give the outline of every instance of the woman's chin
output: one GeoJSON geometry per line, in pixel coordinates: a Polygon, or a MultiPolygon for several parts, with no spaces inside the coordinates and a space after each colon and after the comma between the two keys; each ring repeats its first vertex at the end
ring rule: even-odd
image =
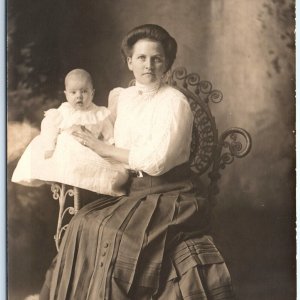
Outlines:
{"type": "Polygon", "coordinates": [[[155,77],[149,77],[151,76],[147,77],[149,76],[145,77],[141,80],[139,81],[138,79],[138,82],[142,83],[141,84],[149,86],[154,85],[158,83],[158,79],[155,77]]]}

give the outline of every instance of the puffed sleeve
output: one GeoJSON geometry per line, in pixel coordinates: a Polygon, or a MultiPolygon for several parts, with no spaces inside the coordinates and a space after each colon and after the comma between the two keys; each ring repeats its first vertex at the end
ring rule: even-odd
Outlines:
{"type": "Polygon", "coordinates": [[[117,112],[118,102],[119,96],[123,88],[117,87],[119,88],[114,88],[114,89],[110,91],[108,99],[108,109],[110,110],[111,114],[111,116],[110,117],[114,125],[115,119],[116,121],[117,112]]]}
{"type": "Polygon", "coordinates": [[[114,144],[114,137],[113,139],[114,131],[113,124],[111,118],[111,113],[107,108],[103,107],[101,107],[101,110],[97,112],[97,118],[102,121],[100,121],[102,124],[101,134],[102,134],[104,142],[105,142],[111,145],[114,144]]]}
{"type": "Polygon", "coordinates": [[[59,110],[57,109],[49,109],[49,110],[45,112],[45,115],[43,121],[42,119],[41,128],[41,133],[40,135],[42,139],[43,144],[46,150],[53,150],[55,147],[57,136],[59,132],[60,124],[62,120],[62,116],[59,110]]]}
{"type": "Polygon", "coordinates": [[[192,137],[193,117],[189,104],[184,95],[178,92],[174,94],[172,99],[162,99],[161,103],[154,119],[152,136],[144,145],[130,149],[129,156],[129,168],[136,170],[141,170],[153,176],[161,175],[174,167],[188,161],[190,153],[190,146],[192,137]]]}

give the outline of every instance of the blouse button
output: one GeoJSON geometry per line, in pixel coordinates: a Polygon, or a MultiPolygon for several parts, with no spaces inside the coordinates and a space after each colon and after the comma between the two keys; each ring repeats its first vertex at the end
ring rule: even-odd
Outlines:
{"type": "Polygon", "coordinates": [[[104,248],[108,248],[109,244],[107,242],[104,244],[104,248]]]}
{"type": "Polygon", "coordinates": [[[106,251],[105,250],[102,254],[102,256],[105,256],[106,255],[106,251]]]}
{"type": "Polygon", "coordinates": [[[100,264],[100,267],[104,267],[102,266],[104,265],[102,261],[100,264]]]}

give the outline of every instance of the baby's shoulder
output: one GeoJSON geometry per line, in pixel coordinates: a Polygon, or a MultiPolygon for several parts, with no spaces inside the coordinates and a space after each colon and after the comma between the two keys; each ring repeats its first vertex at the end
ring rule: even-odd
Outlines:
{"type": "Polygon", "coordinates": [[[61,107],[64,105],[61,105],[57,108],[52,108],[45,111],[44,112],[44,116],[48,118],[55,118],[62,117],[64,110],[65,109],[61,107]]]}
{"type": "Polygon", "coordinates": [[[67,102],[63,102],[56,110],[64,115],[67,114],[74,112],[74,110],[70,103],[67,102]]]}

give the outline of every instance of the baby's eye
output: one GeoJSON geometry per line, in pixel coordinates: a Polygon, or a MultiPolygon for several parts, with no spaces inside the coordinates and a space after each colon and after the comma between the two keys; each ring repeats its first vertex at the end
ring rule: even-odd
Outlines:
{"type": "Polygon", "coordinates": [[[73,95],[77,94],[76,93],[76,91],[71,91],[70,93],[73,95]]]}

